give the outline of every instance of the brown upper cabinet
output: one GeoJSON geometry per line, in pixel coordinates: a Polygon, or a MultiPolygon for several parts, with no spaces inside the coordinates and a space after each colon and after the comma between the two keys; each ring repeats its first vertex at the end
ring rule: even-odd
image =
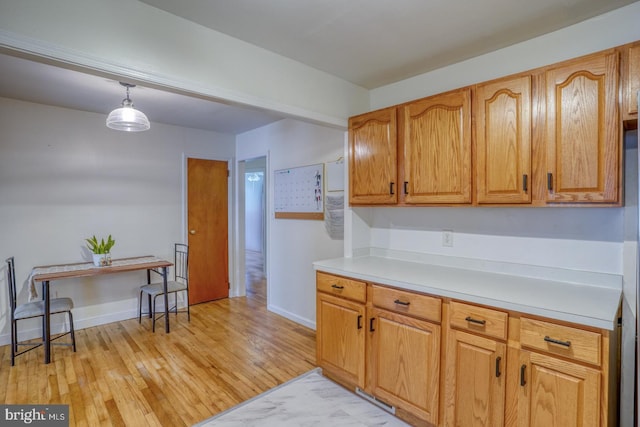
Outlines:
{"type": "Polygon", "coordinates": [[[635,97],[640,81],[640,42],[631,44],[519,74],[360,115],[349,119],[350,201],[351,205],[452,206],[620,206],[622,202],[622,169],[623,147],[621,135],[621,118],[638,117],[635,97]],[[623,95],[623,117],[620,113],[619,92],[623,95]],[[624,90],[619,90],[619,81],[624,81],[624,90]]]}
{"type": "Polygon", "coordinates": [[[611,51],[605,54],[599,54],[562,64],[546,71],[547,133],[546,137],[547,189],[547,201],[555,203],[596,202],[610,203],[619,201],[620,162],[622,146],[619,133],[620,127],[618,111],[618,72],[619,54],[611,51]]]}
{"type": "Polygon", "coordinates": [[[349,187],[351,204],[385,205],[397,203],[397,112],[396,107],[385,109],[349,118],[349,168],[350,172],[349,187]]]}
{"type": "Polygon", "coordinates": [[[407,204],[448,204],[471,203],[471,96],[469,88],[431,97],[407,104],[401,108],[400,119],[401,126],[400,134],[402,169],[402,200],[407,204]]]}
{"type": "Polygon", "coordinates": [[[502,203],[531,203],[531,131],[532,127],[531,112],[531,76],[524,76],[480,85],[476,88],[476,102],[475,106],[476,120],[476,172],[475,177],[477,200],[479,204],[502,203]]]}
{"type": "Polygon", "coordinates": [[[624,93],[623,113],[625,120],[637,119],[638,107],[638,100],[637,95],[640,90],[640,43],[635,43],[630,45],[623,54],[625,54],[626,66],[624,70],[623,70],[626,75],[626,93],[624,93]]]}

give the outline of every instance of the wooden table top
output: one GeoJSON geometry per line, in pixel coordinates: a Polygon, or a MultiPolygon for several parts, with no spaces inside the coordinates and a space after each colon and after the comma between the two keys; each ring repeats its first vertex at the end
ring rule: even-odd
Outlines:
{"type": "Polygon", "coordinates": [[[151,255],[146,256],[116,259],[112,259],[112,265],[96,267],[92,262],[87,262],[41,266],[34,267],[31,273],[31,279],[35,282],[40,282],[68,278],[84,277],[123,272],[166,267],[173,266],[172,262],[151,255]]]}

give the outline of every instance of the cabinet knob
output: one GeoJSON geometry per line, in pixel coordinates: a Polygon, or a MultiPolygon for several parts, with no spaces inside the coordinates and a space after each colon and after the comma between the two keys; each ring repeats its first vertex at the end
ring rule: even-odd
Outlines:
{"type": "Polygon", "coordinates": [[[196,230],[194,229],[193,229],[188,232],[192,235],[195,235],[196,234],[196,230]]]}

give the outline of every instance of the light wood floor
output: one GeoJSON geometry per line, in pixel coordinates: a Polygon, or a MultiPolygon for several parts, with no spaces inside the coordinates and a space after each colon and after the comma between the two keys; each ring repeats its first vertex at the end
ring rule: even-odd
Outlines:
{"type": "Polygon", "coordinates": [[[0,402],[15,404],[38,404],[57,403],[70,404],[70,426],[190,426],[314,368],[315,364],[315,332],[266,310],[264,291],[266,287],[263,279],[252,287],[248,297],[228,299],[192,306],[190,324],[183,314],[171,317],[171,333],[166,335],[162,326],[152,333],[148,319],[139,325],[136,318],[77,331],[77,352],[73,353],[69,347],[53,347],[53,363],[44,366],[42,348],[16,358],[16,366],[10,367],[9,346],[0,346],[0,402]]]}

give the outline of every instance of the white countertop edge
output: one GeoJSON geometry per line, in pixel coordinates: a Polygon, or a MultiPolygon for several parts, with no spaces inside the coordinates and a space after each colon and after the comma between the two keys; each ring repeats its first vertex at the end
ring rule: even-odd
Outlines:
{"type": "MultiPolygon", "coordinates": [[[[517,302],[507,297],[505,299],[489,298],[478,293],[460,292],[440,287],[429,286],[428,284],[404,281],[394,278],[392,273],[388,276],[363,273],[343,267],[345,261],[350,262],[355,260],[351,258],[339,258],[313,262],[314,269],[320,271],[375,283],[442,297],[446,297],[512,311],[544,317],[612,331],[617,327],[617,314],[621,293],[621,289],[570,283],[566,286],[590,286],[589,292],[598,294],[598,313],[592,315],[576,310],[576,312],[564,311],[545,307],[541,304],[529,301],[525,304],[517,302]],[[341,265],[331,265],[336,263],[341,265]]],[[[552,283],[556,286],[562,287],[562,283],[540,279],[533,279],[543,284],[552,283]]],[[[381,259],[382,262],[394,263],[395,260],[400,264],[411,261],[388,259],[381,259]]],[[[519,276],[505,275],[511,279],[517,279],[519,276]]],[[[504,288],[505,295],[509,295],[509,288],[504,288]]],[[[559,298],[563,296],[563,290],[559,289],[559,298]]],[[[444,267],[452,269],[452,273],[459,269],[452,267],[444,267]]],[[[362,259],[376,259],[377,257],[366,257],[362,259]]],[[[522,277],[523,281],[532,279],[527,277],[522,277]]],[[[488,274],[498,274],[484,272],[488,274]]]]}

